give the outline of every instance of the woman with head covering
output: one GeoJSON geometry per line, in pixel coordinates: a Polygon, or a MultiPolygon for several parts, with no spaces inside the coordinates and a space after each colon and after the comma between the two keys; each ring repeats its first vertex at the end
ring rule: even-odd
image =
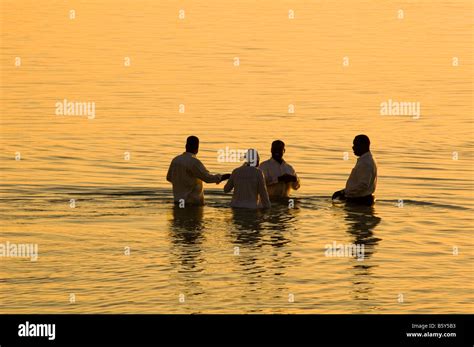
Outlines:
{"type": "Polygon", "coordinates": [[[254,209],[261,208],[268,208],[271,206],[266,186],[263,172],[258,168],[259,164],[259,157],[258,152],[254,149],[249,149],[245,157],[245,163],[241,166],[233,170],[233,171],[227,183],[224,188],[224,192],[228,193],[234,189],[231,204],[232,207],[241,208],[250,208],[254,209]]]}

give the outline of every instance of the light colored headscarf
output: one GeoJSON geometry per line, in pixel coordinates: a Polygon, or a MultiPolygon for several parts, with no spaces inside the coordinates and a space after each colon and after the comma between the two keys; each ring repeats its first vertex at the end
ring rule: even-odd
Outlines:
{"type": "Polygon", "coordinates": [[[259,162],[259,155],[257,150],[255,149],[248,149],[248,150],[245,156],[245,160],[247,164],[247,165],[251,166],[256,167],[258,162],[259,162]]]}

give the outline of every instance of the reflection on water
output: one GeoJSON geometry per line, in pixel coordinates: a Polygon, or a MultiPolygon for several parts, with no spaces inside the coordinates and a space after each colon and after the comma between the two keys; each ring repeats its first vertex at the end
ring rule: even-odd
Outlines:
{"type": "Polygon", "coordinates": [[[252,245],[258,247],[262,246],[261,232],[263,230],[271,232],[269,244],[274,247],[282,247],[290,241],[285,237],[286,231],[294,229],[296,216],[299,210],[297,203],[289,209],[287,201],[278,203],[272,202],[272,208],[267,210],[238,209],[236,208],[232,209],[232,224],[236,227],[232,229],[232,233],[235,239],[235,244],[241,244],[252,245]]]}
{"type": "Polygon", "coordinates": [[[375,215],[375,210],[374,206],[359,206],[347,204],[344,208],[346,214],[345,219],[347,226],[347,232],[351,237],[351,243],[364,246],[364,256],[362,261],[354,258],[353,267],[353,286],[352,291],[354,300],[371,300],[371,292],[373,288],[372,280],[373,268],[377,266],[375,262],[370,262],[370,259],[374,253],[378,244],[381,239],[374,236],[374,231],[377,225],[381,222],[381,218],[375,215]]]}
{"type": "Polygon", "coordinates": [[[346,205],[344,209],[346,213],[345,220],[348,227],[347,232],[351,235],[354,244],[359,244],[364,245],[364,258],[369,259],[374,252],[378,243],[381,239],[374,236],[374,228],[380,223],[382,219],[374,214],[375,213],[373,205],[369,207],[365,206],[356,206],[346,205]]]}
{"type": "Polygon", "coordinates": [[[290,241],[286,236],[289,230],[293,230],[295,228],[297,209],[290,209],[284,205],[278,205],[274,204],[270,210],[262,210],[242,209],[232,208],[232,223],[234,227],[230,230],[236,245],[242,245],[259,248],[265,245],[269,245],[276,248],[284,247],[290,241]]]}
{"type": "Polygon", "coordinates": [[[265,212],[264,210],[242,209],[232,208],[232,222],[235,228],[231,228],[231,233],[235,239],[235,243],[239,245],[244,245],[252,247],[261,247],[261,235],[263,219],[265,212]]]}
{"type": "Polygon", "coordinates": [[[173,213],[170,230],[172,243],[177,251],[177,255],[180,260],[182,271],[200,271],[203,269],[197,265],[202,262],[201,253],[201,247],[204,227],[203,224],[203,206],[189,206],[185,208],[180,208],[174,204],[172,211],[173,213]]]}
{"type": "Polygon", "coordinates": [[[205,231],[203,220],[204,210],[204,206],[188,206],[185,208],[180,208],[175,204],[172,208],[172,217],[169,230],[172,247],[171,253],[170,264],[175,275],[173,282],[179,283],[176,289],[178,295],[183,296],[181,300],[190,294],[195,295],[199,295],[203,293],[201,282],[195,275],[204,271],[205,255],[202,251],[203,235],[205,231]]]}
{"type": "Polygon", "coordinates": [[[171,226],[172,230],[176,233],[176,237],[182,239],[186,243],[193,243],[200,235],[203,228],[203,220],[204,206],[188,206],[185,208],[180,208],[174,204],[173,209],[173,217],[171,226]]]}
{"type": "MultiPolygon", "coordinates": [[[[285,279],[288,274],[288,268],[294,266],[298,262],[292,257],[291,242],[292,234],[296,227],[298,210],[293,208],[289,209],[287,204],[272,203],[272,208],[268,210],[232,209],[230,219],[232,225],[230,229],[231,241],[234,245],[235,262],[239,265],[237,269],[239,276],[247,286],[247,290],[241,294],[241,300],[248,300],[252,302],[259,302],[262,295],[270,297],[273,301],[284,303],[289,292],[289,286],[285,279]]],[[[263,312],[260,308],[252,308],[249,312],[263,312]]]]}
{"type": "MultiPolygon", "coordinates": [[[[124,194],[90,194],[89,198],[81,198],[75,210],[64,213],[63,202],[48,191],[45,196],[1,203],[11,216],[8,229],[2,232],[4,239],[12,241],[37,242],[39,246],[39,260],[35,265],[8,258],[0,272],[5,281],[0,290],[5,310],[28,312],[27,302],[34,302],[48,312],[67,309],[76,312],[97,312],[107,306],[111,312],[234,312],[365,312],[413,312],[415,305],[389,306],[394,302],[386,293],[397,293],[399,286],[406,292],[415,288],[425,295],[416,301],[416,306],[425,303],[429,294],[426,311],[438,309],[436,290],[439,282],[448,288],[454,275],[463,273],[467,259],[451,257],[450,252],[434,251],[429,242],[438,242],[436,224],[420,226],[406,218],[409,214],[430,216],[434,220],[441,215],[459,215],[459,209],[433,205],[407,204],[401,209],[391,202],[379,201],[375,207],[333,207],[328,197],[300,197],[300,203],[290,209],[286,203],[274,204],[270,210],[233,209],[229,207],[229,197],[215,193],[209,194],[207,206],[180,208],[170,203],[170,192],[157,190],[146,195],[124,194]],[[83,295],[98,296],[90,281],[97,281],[113,293],[106,299],[94,300],[72,307],[53,301],[54,305],[48,306],[50,296],[61,297],[62,286],[48,286],[37,282],[21,281],[23,276],[45,278],[59,269],[64,282],[83,290],[83,295]],[[353,258],[326,258],[320,247],[332,240],[364,245],[365,256],[363,262],[353,258]],[[420,267],[420,260],[441,264],[451,271],[436,274],[436,288],[429,280],[413,287],[414,280],[406,270],[420,267]],[[43,229],[53,228],[61,220],[61,232],[48,234],[36,228],[40,220],[43,229]],[[131,244],[132,252],[128,260],[116,252],[131,244]],[[389,225],[393,221],[406,227],[404,233],[389,225]],[[180,293],[186,296],[186,302],[176,307],[180,293]],[[33,284],[43,289],[31,295],[33,284]],[[47,213],[28,212],[32,206],[47,213]],[[25,304],[23,309],[16,308],[16,299],[25,304]],[[8,293],[14,289],[17,294],[13,300],[8,293]],[[296,298],[290,305],[288,299],[290,294],[296,298]],[[19,218],[27,213],[30,219],[19,218]]],[[[451,291],[462,294],[455,310],[462,310],[461,301],[469,296],[469,285],[457,285],[451,291]]],[[[453,218],[453,229],[466,221],[453,218]]],[[[468,244],[469,237],[455,239],[468,244]]],[[[431,267],[423,270],[429,277],[431,267]]]]}
{"type": "MultiPolygon", "coordinates": [[[[255,270],[265,260],[258,257],[266,257],[268,253],[257,250],[265,246],[270,246],[277,249],[282,248],[291,241],[286,236],[289,230],[294,228],[294,221],[295,217],[294,212],[283,206],[278,207],[274,205],[272,210],[232,209],[232,222],[231,235],[234,243],[238,249],[239,254],[243,246],[243,253],[248,248],[256,250],[248,256],[238,257],[240,263],[244,269],[251,269],[255,270]]],[[[292,255],[290,251],[282,249],[272,253],[272,267],[269,269],[261,268],[261,272],[268,271],[273,271],[275,275],[283,275],[285,271],[285,260],[292,255]]]]}

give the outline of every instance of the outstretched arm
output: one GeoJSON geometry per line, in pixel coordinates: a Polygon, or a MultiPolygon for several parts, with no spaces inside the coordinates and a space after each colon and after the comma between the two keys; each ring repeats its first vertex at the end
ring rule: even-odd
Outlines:
{"type": "Polygon", "coordinates": [[[195,164],[192,168],[194,175],[203,181],[207,183],[219,183],[221,180],[221,175],[219,174],[211,175],[209,172],[202,163],[202,162],[198,160],[197,159],[195,164]]]}

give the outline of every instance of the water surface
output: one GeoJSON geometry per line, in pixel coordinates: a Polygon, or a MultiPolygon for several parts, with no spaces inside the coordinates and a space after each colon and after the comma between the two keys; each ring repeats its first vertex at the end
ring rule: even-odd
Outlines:
{"type": "Polygon", "coordinates": [[[51,1],[41,4],[28,1],[3,1],[1,7],[1,61],[0,242],[38,243],[39,259],[0,258],[0,313],[472,313],[473,291],[472,214],[473,204],[472,43],[472,1],[422,1],[418,2],[366,1],[311,2],[301,1],[208,1],[199,4],[189,1],[51,1]],[[238,164],[217,162],[218,150],[257,148],[263,160],[268,158],[271,141],[282,138],[287,144],[286,158],[301,176],[301,189],[293,193],[295,208],[280,203],[267,212],[236,211],[229,208],[230,197],[222,192],[223,185],[206,185],[206,207],[182,210],[173,208],[170,185],[164,180],[170,160],[184,150],[184,140],[191,133],[201,138],[200,158],[212,172],[229,172],[238,164]],[[375,208],[352,208],[331,204],[329,196],[342,187],[356,159],[351,152],[353,136],[359,133],[369,134],[380,171],[375,208]],[[55,103],[64,99],[96,102],[96,118],[55,115],[55,103]],[[389,100],[421,102],[421,117],[380,115],[380,103],[389,100]],[[366,259],[324,257],[325,245],[335,242],[365,244],[366,259]],[[295,20],[288,19],[288,9],[295,9],[295,20]],[[179,9],[185,9],[185,20],[178,19],[179,9]],[[398,9],[404,9],[404,19],[397,19],[398,9]],[[68,19],[71,8],[77,12],[74,20],[68,19]],[[131,66],[124,66],[124,57],[130,57],[131,66]],[[15,67],[15,57],[21,57],[21,66],[15,67]],[[349,66],[343,66],[343,57],[349,57],[349,66]],[[452,66],[453,57],[458,57],[459,66],[452,66]],[[237,56],[241,66],[233,66],[237,56]]]}

